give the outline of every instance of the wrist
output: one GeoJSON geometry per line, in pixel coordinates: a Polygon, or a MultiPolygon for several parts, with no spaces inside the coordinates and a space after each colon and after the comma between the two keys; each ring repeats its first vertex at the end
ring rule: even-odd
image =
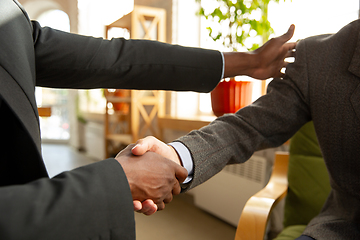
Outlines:
{"type": "Polygon", "coordinates": [[[225,52],[223,53],[224,57],[224,63],[225,67],[224,72],[224,78],[229,77],[233,77],[241,75],[245,75],[249,76],[254,68],[256,68],[257,62],[258,64],[257,58],[258,58],[257,54],[255,54],[251,52],[225,52]]]}

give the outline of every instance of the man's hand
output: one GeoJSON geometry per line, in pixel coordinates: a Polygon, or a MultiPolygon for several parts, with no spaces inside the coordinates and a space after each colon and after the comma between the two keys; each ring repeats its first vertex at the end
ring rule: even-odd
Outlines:
{"type": "Polygon", "coordinates": [[[154,152],[147,151],[141,156],[136,156],[131,153],[131,149],[136,145],[130,145],[119,153],[115,158],[122,166],[127,177],[134,202],[134,208],[136,209],[137,204],[143,202],[145,209],[141,210],[144,214],[148,213],[151,214],[158,209],[161,210],[165,208],[165,203],[170,203],[174,195],[180,194],[181,190],[179,182],[183,182],[187,178],[187,173],[186,169],[175,163],[154,152]]]}
{"type": "Polygon", "coordinates": [[[168,145],[154,137],[150,136],[144,138],[137,141],[135,145],[131,150],[134,155],[142,155],[148,151],[154,152],[166,158],[171,160],[180,165],[182,165],[182,164],[179,157],[174,149],[169,145],[168,145]]]}
{"type": "Polygon", "coordinates": [[[224,53],[225,63],[225,68],[224,77],[233,77],[239,75],[246,75],[257,79],[264,80],[273,77],[281,77],[285,74],[281,73],[281,69],[287,66],[286,58],[295,56],[294,50],[296,46],[296,43],[287,43],[292,37],[296,26],[291,25],[286,33],[279,37],[271,39],[262,46],[254,51],[246,53],[236,52],[228,52],[224,53]]]}
{"type": "MultiPolygon", "coordinates": [[[[134,155],[140,156],[144,154],[149,151],[154,152],[161,155],[166,158],[171,160],[180,165],[182,165],[180,160],[175,150],[170,146],[151,136],[143,138],[137,141],[135,145],[131,150],[134,155]]],[[[134,211],[147,215],[151,215],[157,211],[157,206],[152,200],[148,199],[148,200],[141,202],[137,200],[133,201],[134,207],[134,211]]]]}

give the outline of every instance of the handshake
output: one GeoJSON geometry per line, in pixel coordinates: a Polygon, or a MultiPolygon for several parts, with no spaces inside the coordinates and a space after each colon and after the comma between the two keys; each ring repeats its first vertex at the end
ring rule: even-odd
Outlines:
{"type": "Polygon", "coordinates": [[[175,150],[170,146],[153,137],[147,137],[136,142],[128,146],[118,154],[115,158],[121,165],[127,177],[133,200],[135,211],[140,212],[146,215],[150,215],[165,208],[165,204],[171,202],[174,195],[180,194],[181,190],[180,184],[185,180],[188,175],[187,170],[181,166],[181,162],[175,150]]]}

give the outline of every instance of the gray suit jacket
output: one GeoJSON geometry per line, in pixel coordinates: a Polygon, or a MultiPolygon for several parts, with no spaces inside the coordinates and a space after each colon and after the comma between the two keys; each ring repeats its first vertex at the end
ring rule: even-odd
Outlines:
{"type": "Polygon", "coordinates": [[[24,10],[15,0],[0,0],[0,130],[2,141],[0,148],[0,239],[62,239],[135,239],[135,233],[132,198],[125,174],[115,159],[110,159],[61,174],[49,180],[41,155],[41,145],[37,107],[34,95],[35,85],[40,86],[63,88],[101,88],[156,89],[209,91],[216,86],[221,76],[222,66],[221,54],[216,51],[187,48],[149,41],[116,39],[111,41],[66,33],[47,28],[41,28],[37,22],[31,22],[24,10]]]}
{"type": "Polygon", "coordinates": [[[304,233],[316,239],[360,239],[360,86],[360,20],[351,23],[334,35],[316,36],[300,41],[297,47],[296,61],[287,68],[285,79],[276,79],[271,82],[268,88],[268,93],[251,105],[240,110],[236,113],[220,117],[212,123],[198,131],[194,131],[178,140],[183,143],[190,149],[194,162],[194,178],[189,188],[199,185],[218,172],[227,164],[245,162],[256,150],[279,146],[287,140],[306,122],[313,120],[321,149],[330,174],[332,191],[320,215],[311,221],[304,233]]]}

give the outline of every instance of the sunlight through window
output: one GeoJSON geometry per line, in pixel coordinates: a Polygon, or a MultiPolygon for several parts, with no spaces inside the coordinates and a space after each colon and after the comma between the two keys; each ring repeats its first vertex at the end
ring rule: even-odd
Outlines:
{"type": "Polygon", "coordinates": [[[40,15],[37,20],[43,27],[46,26],[54,28],[60,30],[68,32],[70,32],[70,23],[68,15],[64,12],[60,10],[49,10],[40,15]]]}
{"type": "MultiPolygon", "coordinates": [[[[51,106],[52,110],[52,115],[47,118],[40,118],[41,134],[42,139],[49,140],[63,140],[67,141],[70,137],[69,127],[70,127],[69,121],[68,98],[68,90],[64,89],[58,89],[36,87],[36,97],[38,105],[51,106]]],[[[70,23],[68,15],[64,12],[60,10],[48,10],[41,14],[37,19],[37,20],[43,28],[46,26],[63,31],[70,32],[70,23]]]]}

